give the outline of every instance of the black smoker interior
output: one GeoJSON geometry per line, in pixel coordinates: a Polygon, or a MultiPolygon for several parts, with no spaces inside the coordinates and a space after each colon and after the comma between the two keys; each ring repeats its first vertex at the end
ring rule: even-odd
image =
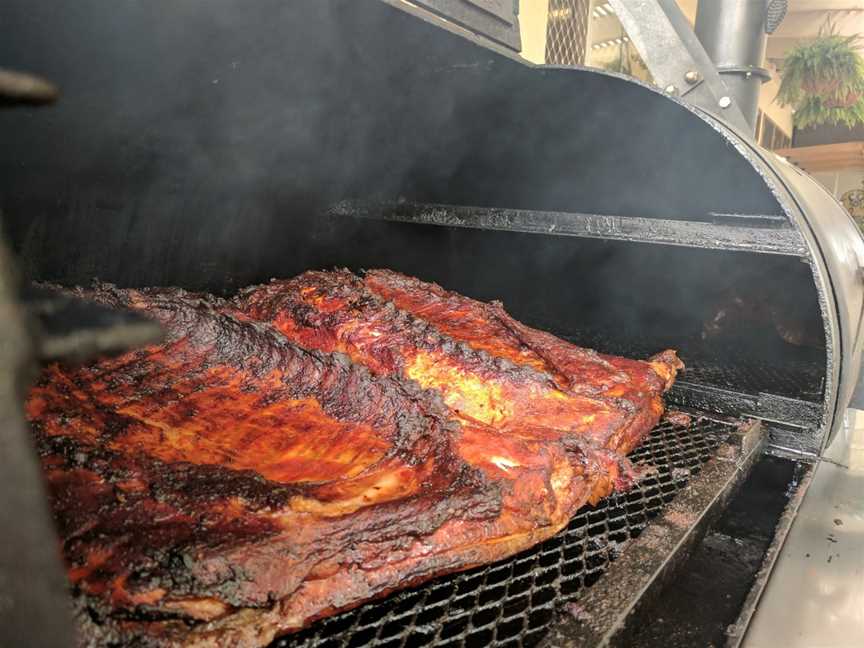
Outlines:
{"type": "MultiPolygon", "coordinates": [[[[790,228],[782,208],[744,157],[698,117],[662,96],[613,77],[577,70],[534,70],[379,2],[266,2],[252,13],[227,0],[171,8],[173,20],[166,21],[159,3],[132,3],[107,11],[99,0],[88,0],[71,8],[12,3],[5,11],[12,27],[0,53],[9,64],[29,67],[57,81],[65,94],[57,106],[41,112],[11,111],[3,115],[2,195],[5,232],[28,279],[83,285],[96,278],[124,286],[171,285],[221,292],[314,268],[394,268],[482,299],[500,299],[516,317],[604,351],[644,355],[668,346],[677,347],[692,370],[685,380],[758,394],[764,392],[819,404],[825,387],[825,342],[815,284],[805,253],[761,254],[640,243],[396,223],[332,214],[339,201],[418,203],[607,215],[704,223],[733,222],[769,233],[790,228]]],[[[798,445],[813,452],[820,442],[813,434],[798,445]]],[[[810,406],[811,427],[825,413],[810,406]]]]}

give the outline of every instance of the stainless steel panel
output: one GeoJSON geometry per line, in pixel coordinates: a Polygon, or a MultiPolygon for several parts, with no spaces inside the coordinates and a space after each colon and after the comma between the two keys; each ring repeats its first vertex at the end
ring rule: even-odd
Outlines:
{"type": "Polygon", "coordinates": [[[864,646],[864,412],[850,410],[845,424],[825,458],[816,469],[813,480],[777,562],[743,644],[744,648],[781,647],[788,648],[811,648],[815,647],[848,648],[864,646]]]}

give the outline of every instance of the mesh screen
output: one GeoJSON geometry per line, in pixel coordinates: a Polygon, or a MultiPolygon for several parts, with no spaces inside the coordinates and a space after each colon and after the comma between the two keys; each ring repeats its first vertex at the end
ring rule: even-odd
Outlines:
{"type": "Polygon", "coordinates": [[[681,376],[681,380],[692,383],[714,386],[747,394],[768,393],[813,403],[819,403],[824,392],[824,383],[825,369],[824,362],[803,359],[789,358],[782,363],[772,364],[755,362],[743,362],[739,364],[733,364],[710,358],[698,358],[692,362],[681,376]]]}
{"type": "Polygon", "coordinates": [[[641,338],[637,335],[619,335],[612,337],[600,331],[584,330],[577,334],[563,337],[575,344],[607,353],[635,358],[645,358],[666,348],[675,348],[686,367],[678,376],[678,381],[718,387],[744,394],[756,395],[766,393],[811,402],[820,402],[824,395],[825,361],[824,350],[793,346],[784,343],[764,344],[755,350],[753,342],[712,343],[696,339],[681,338],[665,340],[641,338]]]}
{"type": "Polygon", "coordinates": [[[548,13],[546,51],[546,63],[560,65],[580,65],[584,62],[585,56],[590,4],[590,0],[550,0],[548,13]]]}
{"type": "Polygon", "coordinates": [[[728,424],[694,418],[688,427],[662,422],[630,457],[637,465],[654,467],[629,492],[611,495],[595,507],[585,507],[575,516],[567,528],[549,540],[510,559],[462,573],[439,578],[427,584],[319,622],[300,633],[276,641],[272,648],[326,646],[334,648],[367,645],[400,647],[407,646],[534,646],[546,635],[561,605],[578,599],[580,592],[598,581],[609,564],[625,551],[628,541],[638,536],[701,468],[733,428],[728,424]]]}

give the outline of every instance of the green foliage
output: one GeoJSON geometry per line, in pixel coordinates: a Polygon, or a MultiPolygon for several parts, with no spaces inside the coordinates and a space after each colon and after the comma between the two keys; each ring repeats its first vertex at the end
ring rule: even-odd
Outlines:
{"type": "Polygon", "coordinates": [[[835,107],[827,105],[822,97],[809,95],[800,102],[793,116],[796,128],[805,128],[822,124],[839,125],[844,125],[850,129],[860,124],[864,124],[864,98],[859,99],[856,103],[848,107],[835,107]]]}
{"type": "Polygon", "coordinates": [[[796,105],[815,89],[830,85],[835,92],[864,91],[864,62],[854,47],[857,36],[848,37],[831,35],[820,37],[811,42],[797,46],[787,56],[784,62],[781,86],[778,95],[778,100],[784,105],[796,105]]]}
{"type": "Polygon", "coordinates": [[[864,123],[864,61],[856,48],[860,36],[843,36],[835,34],[831,25],[826,25],[819,37],[812,41],[800,44],[788,53],[783,65],[781,85],[776,99],[781,105],[794,107],[794,124],[800,128],[822,124],[843,124],[849,127],[864,123]]]}

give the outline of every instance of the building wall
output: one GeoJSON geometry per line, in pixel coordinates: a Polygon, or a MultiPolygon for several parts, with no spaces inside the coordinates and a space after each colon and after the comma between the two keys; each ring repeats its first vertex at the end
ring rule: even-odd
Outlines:
{"type": "Polygon", "coordinates": [[[520,12],[519,16],[522,45],[522,57],[534,63],[541,64],[545,62],[545,56],[548,12],[549,0],[521,0],[520,5],[520,12]]]}
{"type": "Polygon", "coordinates": [[[791,108],[782,106],[775,101],[780,85],[780,76],[775,66],[769,62],[766,62],[765,66],[771,74],[771,80],[763,84],[760,95],[759,102],[759,108],[764,114],[768,115],[777,126],[787,135],[791,137],[793,132],[793,114],[791,108]]]}
{"type": "Polygon", "coordinates": [[[678,6],[691,23],[694,24],[698,5],[698,0],[677,0],[678,6]]]}
{"type": "Polygon", "coordinates": [[[848,191],[853,190],[862,189],[862,181],[864,181],[864,170],[856,168],[827,171],[814,172],[810,174],[827,189],[839,199],[848,191]]]}
{"type": "Polygon", "coordinates": [[[794,146],[799,147],[805,147],[821,145],[835,144],[847,142],[864,142],[864,124],[855,126],[851,129],[842,124],[823,124],[819,125],[797,130],[795,134],[794,146]]]}
{"type": "MultiPolygon", "coordinates": [[[[588,38],[588,45],[586,49],[586,65],[607,70],[622,71],[620,66],[622,61],[634,77],[646,82],[651,82],[650,73],[644,65],[635,47],[631,42],[622,42],[616,45],[595,49],[590,46],[597,43],[607,43],[615,39],[621,39],[627,35],[620,22],[614,14],[599,17],[593,16],[589,19],[588,38]]],[[[592,7],[605,3],[605,0],[593,0],[592,7]]]]}

